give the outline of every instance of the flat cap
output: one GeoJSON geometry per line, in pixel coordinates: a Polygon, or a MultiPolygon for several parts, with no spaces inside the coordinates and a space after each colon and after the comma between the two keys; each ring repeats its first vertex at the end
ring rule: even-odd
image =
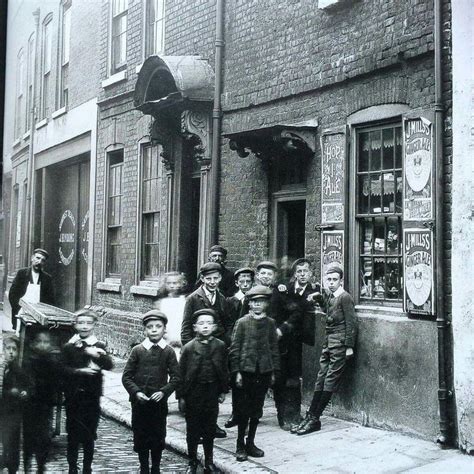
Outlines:
{"type": "Polygon", "coordinates": [[[252,279],[254,277],[255,273],[255,272],[252,268],[248,267],[244,267],[237,269],[234,273],[234,278],[237,279],[240,274],[244,273],[248,273],[252,275],[252,279]]]}
{"type": "Polygon", "coordinates": [[[253,299],[261,298],[265,298],[269,299],[270,298],[272,294],[272,290],[269,288],[262,285],[257,285],[253,287],[245,294],[246,298],[250,300],[253,299]]]}
{"type": "Polygon", "coordinates": [[[337,265],[331,265],[325,272],[326,276],[327,275],[331,273],[335,273],[339,274],[340,278],[343,278],[343,271],[341,267],[337,265]]]}
{"type": "Polygon", "coordinates": [[[266,268],[271,269],[275,271],[278,271],[278,267],[277,266],[274,262],[270,261],[261,261],[256,267],[257,272],[260,268],[266,268]]]}
{"type": "Polygon", "coordinates": [[[154,320],[160,320],[166,325],[168,321],[168,319],[166,315],[160,311],[158,310],[151,310],[144,314],[142,318],[142,324],[145,326],[149,321],[154,320]]]}
{"type": "Polygon", "coordinates": [[[213,262],[207,262],[200,267],[200,273],[201,275],[205,275],[209,273],[215,272],[217,271],[222,274],[222,267],[219,263],[213,262]]]}
{"type": "Polygon", "coordinates": [[[214,318],[214,322],[216,322],[217,318],[217,314],[214,309],[209,308],[206,308],[195,311],[192,316],[192,323],[194,324],[201,315],[208,315],[213,317],[214,318]]]}
{"type": "Polygon", "coordinates": [[[43,255],[45,258],[49,258],[49,253],[45,250],[41,248],[38,248],[33,251],[33,254],[39,253],[43,255]]]}
{"type": "Polygon", "coordinates": [[[210,248],[209,253],[215,252],[219,252],[221,253],[225,256],[227,255],[227,251],[223,246],[219,245],[214,245],[210,248]]]}
{"type": "Polygon", "coordinates": [[[292,272],[294,273],[296,270],[296,266],[301,265],[308,264],[311,268],[312,263],[311,262],[308,258],[304,257],[303,257],[295,260],[292,264],[292,272]]]}

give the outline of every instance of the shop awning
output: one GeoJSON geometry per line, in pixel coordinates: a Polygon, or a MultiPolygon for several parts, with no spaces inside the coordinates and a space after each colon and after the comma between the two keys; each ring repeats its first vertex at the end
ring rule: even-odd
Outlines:
{"type": "Polygon", "coordinates": [[[153,55],[146,59],[139,72],[134,95],[134,104],[136,108],[146,114],[155,115],[162,109],[184,101],[212,102],[214,92],[214,72],[208,62],[198,56],[161,56],[153,55]]]}

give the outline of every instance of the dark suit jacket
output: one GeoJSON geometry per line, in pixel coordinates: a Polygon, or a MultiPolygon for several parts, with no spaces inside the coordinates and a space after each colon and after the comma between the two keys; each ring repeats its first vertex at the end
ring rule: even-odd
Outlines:
{"type": "MultiPolygon", "coordinates": [[[[179,363],[181,378],[182,383],[177,391],[177,397],[180,398],[184,397],[192,390],[193,384],[196,380],[200,369],[203,355],[203,344],[195,338],[184,346],[179,363]]],[[[219,387],[219,393],[228,393],[228,374],[227,351],[226,345],[221,340],[214,338],[208,342],[210,351],[210,357],[217,376],[219,387]]]]}
{"type": "MultiPolygon", "coordinates": [[[[19,269],[12,283],[9,293],[9,299],[12,309],[12,316],[16,316],[20,309],[19,300],[25,295],[28,284],[33,282],[32,277],[32,271],[31,267],[19,269]]],[[[40,289],[40,301],[51,305],[55,304],[54,290],[51,275],[43,271],[41,271],[39,275],[40,289]]]]}
{"type": "Polygon", "coordinates": [[[193,339],[194,335],[192,319],[193,313],[198,310],[208,308],[212,308],[217,314],[216,329],[213,335],[222,340],[228,345],[230,342],[227,337],[229,323],[228,319],[226,299],[219,290],[217,290],[215,303],[212,305],[206,296],[203,287],[201,286],[187,297],[185,305],[181,330],[181,341],[183,346],[193,339]]]}

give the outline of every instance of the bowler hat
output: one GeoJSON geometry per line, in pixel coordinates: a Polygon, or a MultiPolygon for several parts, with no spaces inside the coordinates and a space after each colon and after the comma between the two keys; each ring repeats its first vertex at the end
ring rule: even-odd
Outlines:
{"type": "Polygon", "coordinates": [[[245,295],[247,299],[252,300],[250,299],[265,298],[270,298],[272,294],[272,290],[269,288],[262,285],[257,285],[253,287],[252,287],[245,295]]]}
{"type": "Polygon", "coordinates": [[[166,315],[160,311],[158,310],[151,310],[144,314],[142,318],[142,324],[145,326],[149,321],[154,320],[160,320],[166,325],[168,321],[168,319],[166,315]]]}
{"type": "Polygon", "coordinates": [[[33,251],[33,254],[39,253],[43,255],[46,259],[49,258],[49,254],[46,250],[39,248],[38,248],[33,251]]]}
{"type": "Polygon", "coordinates": [[[200,273],[201,275],[205,275],[209,273],[215,272],[217,271],[222,274],[222,267],[219,263],[213,262],[208,262],[204,264],[203,264],[200,269],[200,273]]]}
{"type": "Polygon", "coordinates": [[[240,274],[244,273],[248,273],[252,275],[252,279],[254,277],[255,273],[253,269],[249,267],[244,267],[237,269],[234,273],[234,278],[237,279],[240,274]]]}
{"type": "Polygon", "coordinates": [[[262,268],[266,268],[271,269],[275,271],[279,270],[278,269],[275,263],[271,261],[263,261],[259,263],[256,268],[257,271],[261,269],[262,268]]]}
{"type": "Polygon", "coordinates": [[[210,248],[209,253],[215,252],[219,252],[223,254],[225,257],[227,254],[227,250],[223,247],[220,245],[214,245],[210,248]]]}
{"type": "Polygon", "coordinates": [[[192,323],[194,324],[201,315],[209,315],[213,317],[215,323],[217,318],[217,314],[213,309],[209,308],[206,308],[195,311],[192,316],[192,323]]]}

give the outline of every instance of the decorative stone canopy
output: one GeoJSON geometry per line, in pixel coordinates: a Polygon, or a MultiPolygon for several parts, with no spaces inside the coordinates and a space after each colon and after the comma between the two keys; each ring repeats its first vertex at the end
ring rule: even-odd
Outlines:
{"type": "Polygon", "coordinates": [[[198,56],[162,56],[152,55],[145,60],[139,72],[134,95],[134,106],[139,110],[156,118],[161,110],[182,102],[190,101],[199,102],[212,102],[214,91],[214,72],[208,62],[198,56]]]}
{"type": "Polygon", "coordinates": [[[237,152],[240,157],[247,157],[251,151],[259,158],[268,159],[272,159],[284,156],[296,155],[308,158],[314,155],[316,147],[316,138],[315,134],[318,124],[316,119],[298,123],[284,123],[256,129],[226,134],[224,136],[229,139],[229,147],[233,150],[237,152]]]}

